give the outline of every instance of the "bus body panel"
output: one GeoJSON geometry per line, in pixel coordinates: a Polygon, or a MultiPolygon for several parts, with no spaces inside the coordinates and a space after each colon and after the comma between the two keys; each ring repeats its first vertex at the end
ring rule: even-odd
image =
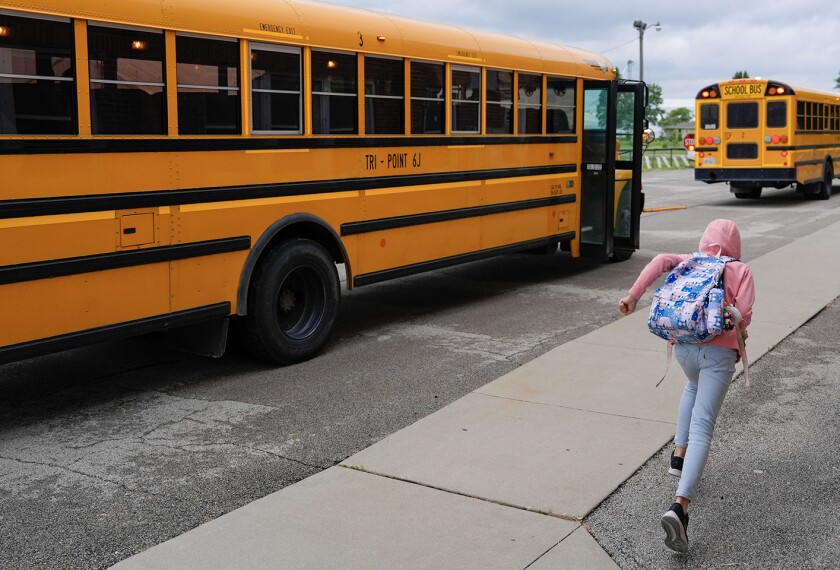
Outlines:
{"type": "Polygon", "coordinates": [[[170,313],[169,284],[169,263],[148,265],[8,284],[0,286],[0,312],[3,316],[3,325],[0,329],[0,346],[14,345],[35,339],[40,339],[161,314],[170,313]]]}

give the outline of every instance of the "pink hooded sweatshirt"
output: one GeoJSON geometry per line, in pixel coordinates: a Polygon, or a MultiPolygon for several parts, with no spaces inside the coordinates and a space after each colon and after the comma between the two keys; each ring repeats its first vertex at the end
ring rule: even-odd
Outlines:
{"type": "MultiPolygon", "coordinates": [[[[754,284],[751,270],[748,265],[739,261],[726,263],[723,279],[725,296],[725,301],[739,310],[743,319],[742,331],[750,324],[752,315],[752,306],[755,299],[754,284]]],[[[737,226],[732,220],[716,219],[709,223],[699,243],[699,252],[711,255],[719,255],[740,258],[741,252],[740,233],[737,226]]],[[[685,259],[690,258],[692,254],[659,254],[643,269],[635,283],[629,290],[629,294],[639,300],[650,285],[654,283],[664,272],[668,272],[685,259]]],[[[710,345],[721,346],[738,350],[738,342],[735,329],[715,337],[707,343],[710,345]]]]}

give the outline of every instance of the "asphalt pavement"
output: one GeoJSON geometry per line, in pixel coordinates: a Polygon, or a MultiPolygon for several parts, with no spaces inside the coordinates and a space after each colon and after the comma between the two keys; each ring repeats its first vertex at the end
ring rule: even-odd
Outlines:
{"type": "Polygon", "coordinates": [[[128,559],[114,568],[617,568],[836,568],[840,553],[840,517],[836,516],[840,469],[836,456],[839,358],[836,354],[840,261],[835,244],[840,238],[838,222],[751,261],[756,280],[757,298],[748,349],[752,362],[753,387],[737,381],[725,403],[699,495],[692,506],[689,555],[678,555],[663,547],[659,518],[669,504],[677,482],[666,473],[676,407],[683,381],[677,366],[671,368],[662,387],[654,387],[664,364],[663,343],[644,330],[645,310],[621,319],[558,347],[332,467],[128,559]]]}

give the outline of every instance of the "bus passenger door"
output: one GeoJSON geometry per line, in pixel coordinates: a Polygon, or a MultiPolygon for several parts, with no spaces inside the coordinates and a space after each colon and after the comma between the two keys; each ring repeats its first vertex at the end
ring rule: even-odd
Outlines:
{"type": "Polygon", "coordinates": [[[614,193],[607,190],[614,186],[615,178],[615,136],[608,136],[615,131],[615,111],[616,83],[609,81],[585,81],[583,95],[581,178],[580,255],[607,260],[613,248],[613,218],[606,213],[612,211],[614,206],[614,193]]]}
{"type": "Polygon", "coordinates": [[[636,82],[627,82],[617,85],[616,119],[615,123],[617,147],[616,152],[615,207],[612,259],[621,260],[629,258],[633,251],[639,248],[640,219],[644,198],[642,191],[642,166],[644,119],[647,89],[644,83],[636,82]]]}
{"type": "Polygon", "coordinates": [[[643,83],[621,83],[602,81],[585,81],[584,88],[583,138],[581,168],[582,187],[581,194],[581,255],[603,260],[611,259],[620,260],[627,259],[639,246],[639,222],[642,206],[641,181],[641,159],[645,88],[643,83]]]}

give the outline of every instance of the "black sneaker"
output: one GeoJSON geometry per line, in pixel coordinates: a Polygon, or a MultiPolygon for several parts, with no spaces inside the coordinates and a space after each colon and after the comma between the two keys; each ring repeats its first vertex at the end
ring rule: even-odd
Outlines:
{"type": "Polygon", "coordinates": [[[683,512],[682,506],[678,503],[673,503],[669,510],[661,517],[661,524],[666,533],[665,543],[668,548],[681,553],[686,553],[688,549],[687,527],[689,520],[688,514],[683,512]]]}
{"type": "Polygon", "coordinates": [[[673,450],[671,455],[670,460],[669,474],[676,477],[681,477],[681,474],[683,466],[684,458],[675,456],[673,450]]]}

